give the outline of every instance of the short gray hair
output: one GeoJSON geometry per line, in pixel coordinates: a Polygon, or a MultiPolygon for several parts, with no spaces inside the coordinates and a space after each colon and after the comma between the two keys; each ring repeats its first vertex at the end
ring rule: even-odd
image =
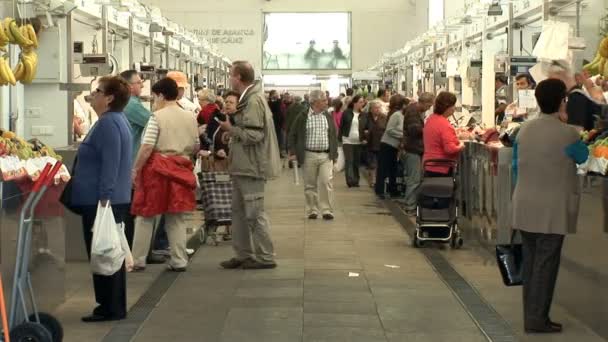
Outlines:
{"type": "Polygon", "coordinates": [[[293,99],[295,103],[301,103],[303,100],[301,96],[296,95],[293,99]]]}
{"type": "Polygon", "coordinates": [[[382,108],[383,103],[382,101],[378,99],[375,99],[369,102],[369,108],[370,110],[375,106],[382,108]]]}
{"type": "Polygon", "coordinates": [[[207,89],[202,89],[204,90],[200,90],[197,94],[197,97],[199,101],[206,101],[210,103],[215,103],[216,101],[216,97],[211,90],[207,89]]]}
{"type": "Polygon", "coordinates": [[[324,91],[320,90],[314,90],[310,92],[310,103],[313,104],[318,101],[322,100],[322,99],[326,98],[326,95],[324,91]]]}

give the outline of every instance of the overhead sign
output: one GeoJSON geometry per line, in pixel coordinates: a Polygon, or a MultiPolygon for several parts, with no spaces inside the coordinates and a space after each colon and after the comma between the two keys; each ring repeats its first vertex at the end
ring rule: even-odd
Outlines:
{"type": "Polygon", "coordinates": [[[255,35],[255,31],[253,29],[241,28],[229,28],[219,29],[216,28],[212,29],[194,29],[195,34],[207,39],[211,44],[235,44],[239,45],[244,44],[246,39],[251,38],[255,35]]]}

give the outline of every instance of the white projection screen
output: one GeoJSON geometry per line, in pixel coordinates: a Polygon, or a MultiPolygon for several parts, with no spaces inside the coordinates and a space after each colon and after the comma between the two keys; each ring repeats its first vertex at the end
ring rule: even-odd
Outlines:
{"type": "Polygon", "coordinates": [[[262,54],[263,70],[351,70],[351,15],[347,11],[337,13],[264,13],[264,29],[262,54]]]}

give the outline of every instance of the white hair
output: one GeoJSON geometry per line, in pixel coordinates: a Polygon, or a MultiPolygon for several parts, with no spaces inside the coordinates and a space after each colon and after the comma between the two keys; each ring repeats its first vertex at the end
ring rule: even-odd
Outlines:
{"type": "Polygon", "coordinates": [[[202,90],[201,90],[197,93],[197,97],[199,101],[206,101],[210,103],[215,103],[216,101],[216,96],[208,89],[204,89],[202,90]]]}
{"type": "Polygon", "coordinates": [[[382,101],[378,99],[375,99],[369,102],[369,106],[370,110],[375,106],[382,108],[383,104],[383,102],[382,101]]]}
{"type": "Polygon", "coordinates": [[[312,104],[313,104],[318,101],[326,98],[326,95],[324,91],[320,90],[314,90],[310,92],[310,98],[309,102],[312,104]]]}

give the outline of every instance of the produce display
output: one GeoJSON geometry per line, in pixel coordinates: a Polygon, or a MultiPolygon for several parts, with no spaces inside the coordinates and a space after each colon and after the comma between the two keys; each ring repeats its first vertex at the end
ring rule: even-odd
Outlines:
{"type": "MultiPolygon", "coordinates": [[[[61,156],[57,155],[53,149],[47,146],[37,139],[26,141],[18,136],[13,132],[0,130],[0,170],[2,174],[2,180],[6,181],[20,179],[29,176],[32,180],[36,180],[44,167],[48,163],[54,164],[57,161],[62,159],[61,156]]],[[[69,179],[69,173],[64,165],[56,178],[56,181],[61,180],[65,182],[69,179]]]]}
{"type": "Polygon", "coordinates": [[[11,68],[9,59],[7,54],[1,57],[0,64],[0,85],[16,85],[16,81],[24,84],[28,84],[32,82],[37,72],[38,62],[38,56],[35,50],[38,48],[38,40],[33,26],[29,23],[18,26],[17,21],[10,17],[6,17],[0,24],[0,51],[6,51],[6,46],[10,43],[20,46],[21,50],[19,61],[14,70],[11,68]]]}

